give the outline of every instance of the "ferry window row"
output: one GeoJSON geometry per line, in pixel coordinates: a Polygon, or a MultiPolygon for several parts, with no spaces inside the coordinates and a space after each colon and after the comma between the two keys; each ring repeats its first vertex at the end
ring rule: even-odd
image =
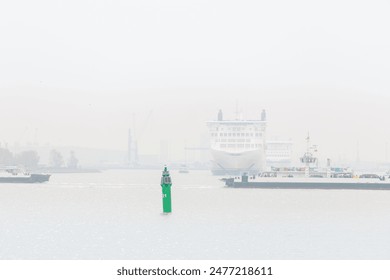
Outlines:
{"type": "Polygon", "coordinates": [[[220,147],[223,148],[260,148],[260,145],[258,144],[221,144],[220,147]]]}
{"type": "Polygon", "coordinates": [[[242,142],[246,143],[244,142],[249,142],[250,144],[251,140],[252,139],[215,139],[215,142],[242,142]]]}
{"type": "MultiPolygon", "coordinates": [[[[248,127],[250,128],[244,127],[228,127],[227,131],[228,130],[235,131],[244,131],[250,129],[248,130],[253,130],[257,131],[262,129],[258,127],[248,127]]],[[[224,128],[220,129],[223,130],[223,129],[224,128]]]]}
{"type": "Polygon", "coordinates": [[[254,128],[250,127],[249,128],[247,127],[229,127],[225,129],[222,127],[215,127],[217,128],[211,130],[216,131],[226,131],[224,130],[229,131],[249,131],[247,130],[251,131],[253,130],[255,131],[259,131],[264,130],[264,128],[256,127],[252,127],[254,128]]]}
{"type": "Polygon", "coordinates": [[[219,136],[218,133],[211,133],[211,136],[214,137],[246,137],[261,137],[262,135],[262,133],[230,133],[219,133],[219,136]]]}

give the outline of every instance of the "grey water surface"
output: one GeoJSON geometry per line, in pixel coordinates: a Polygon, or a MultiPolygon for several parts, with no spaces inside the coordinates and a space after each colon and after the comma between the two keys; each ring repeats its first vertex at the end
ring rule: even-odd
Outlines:
{"type": "Polygon", "coordinates": [[[92,174],[53,174],[50,182],[42,184],[0,184],[0,259],[93,259],[135,259],[139,260],[160,259],[327,259],[390,259],[390,191],[338,190],[299,190],[229,189],[207,171],[192,171],[188,174],[171,173],[174,184],[172,190],[174,212],[170,215],[162,215],[162,208],[160,180],[161,172],[149,170],[115,170],[92,174]]]}

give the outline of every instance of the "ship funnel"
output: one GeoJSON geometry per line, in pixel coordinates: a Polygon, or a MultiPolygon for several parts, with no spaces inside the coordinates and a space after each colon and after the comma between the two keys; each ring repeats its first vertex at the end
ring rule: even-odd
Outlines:
{"type": "Polygon", "coordinates": [[[261,121],[266,121],[267,117],[266,115],[266,111],[264,110],[262,110],[261,117],[261,121]]]}
{"type": "Polygon", "coordinates": [[[222,110],[219,110],[218,117],[218,121],[223,121],[223,114],[222,110]]]}

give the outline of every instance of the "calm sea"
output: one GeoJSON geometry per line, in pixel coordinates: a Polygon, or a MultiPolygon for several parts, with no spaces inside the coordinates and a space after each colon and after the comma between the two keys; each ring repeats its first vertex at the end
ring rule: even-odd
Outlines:
{"type": "Polygon", "coordinates": [[[0,259],[238,259],[390,259],[390,191],[338,190],[287,190],[233,189],[225,188],[219,180],[206,171],[193,171],[188,174],[171,173],[174,184],[172,188],[173,210],[172,215],[162,215],[160,171],[137,171],[117,170],[94,174],[54,174],[49,183],[25,185],[0,184],[0,259]]]}

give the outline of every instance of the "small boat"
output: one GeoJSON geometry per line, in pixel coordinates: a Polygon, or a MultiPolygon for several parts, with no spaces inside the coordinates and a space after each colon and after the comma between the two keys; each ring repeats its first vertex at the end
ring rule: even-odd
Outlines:
{"type": "Polygon", "coordinates": [[[25,171],[22,171],[22,169],[17,167],[3,167],[5,168],[0,168],[0,183],[42,183],[48,181],[49,181],[51,175],[47,174],[31,174],[25,171]]]}
{"type": "Polygon", "coordinates": [[[182,163],[179,169],[179,173],[185,174],[189,173],[189,171],[187,167],[187,165],[183,164],[182,163]]]}

